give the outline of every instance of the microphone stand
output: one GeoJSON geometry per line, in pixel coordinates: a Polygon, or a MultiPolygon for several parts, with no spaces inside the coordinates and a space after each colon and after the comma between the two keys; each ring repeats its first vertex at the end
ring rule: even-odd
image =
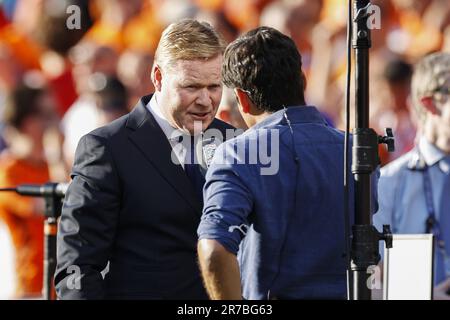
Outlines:
{"type": "Polygon", "coordinates": [[[349,291],[351,300],[371,300],[371,287],[368,282],[370,275],[368,268],[373,265],[377,265],[380,260],[378,245],[379,240],[385,240],[388,247],[392,245],[392,236],[388,225],[383,227],[383,233],[379,233],[372,224],[371,213],[371,197],[372,193],[371,186],[371,175],[379,166],[378,143],[387,143],[389,151],[393,150],[394,144],[392,130],[386,129],[386,136],[379,137],[373,129],[369,128],[369,49],[371,45],[370,29],[368,25],[369,11],[371,5],[369,0],[354,0],[354,13],[352,43],[355,51],[356,71],[356,117],[356,127],[353,131],[352,164],[351,168],[355,182],[355,219],[352,228],[350,260],[351,258],[351,278],[349,291]]]}
{"type": "Polygon", "coordinates": [[[56,248],[57,218],[61,215],[62,205],[62,201],[65,195],[68,185],[64,183],[52,183],[50,182],[42,185],[32,185],[28,184],[20,185],[14,188],[1,188],[0,191],[14,191],[20,195],[38,197],[43,197],[45,201],[44,244],[44,272],[43,295],[45,300],[55,300],[56,298],[54,290],[52,290],[53,277],[56,266],[56,248]]]}

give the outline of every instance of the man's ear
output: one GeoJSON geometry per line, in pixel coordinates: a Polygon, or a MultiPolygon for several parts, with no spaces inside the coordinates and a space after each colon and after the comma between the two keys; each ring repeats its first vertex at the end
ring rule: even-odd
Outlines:
{"type": "Polygon", "coordinates": [[[429,112],[434,115],[438,114],[438,110],[433,99],[434,98],[427,96],[429,97],[422,97],[420,100],[422,104],[428,112],[429,112]]]}
{"type": "Polygon", "coordinates": [[[250,113],[250,105],[251,103],[246,93],[240,89],[236,87],[235,91],[238,101],[244,113],[250,113]]]}
{"type": "Polygon", "coordinates": [[[231,119],[230,111],[225,109],[223,109],[218,111],[217,116],[218,118],[228,123],[230,123],[231,119]]]}
{"type": "Polygon", "coordinates": [[[160,67],[156,64],[154,64],[152,68],[151,77],[151,79],[156,91],[161,91],[162,85],[162,72],[160,67]]]}

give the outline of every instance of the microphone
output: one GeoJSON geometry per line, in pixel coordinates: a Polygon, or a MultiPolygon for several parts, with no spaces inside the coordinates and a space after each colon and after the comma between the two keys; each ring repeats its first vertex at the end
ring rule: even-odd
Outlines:
{"type": "Polygon", "coordinates": [[[22,184],[15,187],[4,188],[0,188],[0,191],[13,191],[23,196],[42,197],[45,199],[45,203],[44,242],[44,274],[43,295],[46,300],[55,300],[55,291],[52,289],[53,277],[56,267],[56,246],[57,224],[57,218],[61,215],[62,201],[68,189],[69,183],[57,183],[49,182],[41,185],[31,184],[22,184]]]}
{"type": "Polygon", "coordinates": [[[355,3],[358,9],[366,7],[369,3],[370,5],[370,0],[356,0],[355,3]]]}
{"type": "Polygon", "coordinates": [[[32,184],[23,184],[16,187],[10,188],[0,188],[0,191],[14,191],[20,195],[38,197],[50,197],[54,196],[59,197],[64,197],[68,188],[69,183],[52,183],[51,182],[44,184],[40,185],[32,184]]]}

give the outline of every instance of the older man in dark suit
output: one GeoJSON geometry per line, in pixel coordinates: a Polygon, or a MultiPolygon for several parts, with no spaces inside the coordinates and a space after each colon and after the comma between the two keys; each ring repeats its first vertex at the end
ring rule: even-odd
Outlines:
{"type": "Polygon", "coordinates": [[[58,297],[64,299],[202,299],[207,298],[198,270],[196,251],[196,231],[202,211],[202,201],[199,195],[204,182],[201,166],[194,155],[208,154],[213,149],[199,137],[212,128],[225,135],[225,130],[232,127],[214,118],[221,98],[222,90],[220,71],[224,46],[220,37],[209,25],[192,20],[183,20],[168,27],[163,33],[155,55],[155,62],[152,69],[152,79],[156,90],[154,94],[142,98],[131,113],[83,137],[78,146],[72,174],[72,182],[67,193],[58,232],[57,255],[58,260],[55,281],[58,297]],[[102,272],[109,262],[109,272],[102,272]],[[198,144],[191,144],[195,137],[198,144]]]}

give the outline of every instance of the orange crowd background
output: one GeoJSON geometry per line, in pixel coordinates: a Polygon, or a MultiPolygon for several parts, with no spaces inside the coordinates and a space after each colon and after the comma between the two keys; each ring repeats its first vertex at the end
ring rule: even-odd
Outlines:
{"type": "MultiPolygon", "coordinates": [[[[331,124],[343,129],[345,89],[347,1],[341,0],[25,0],[2,0],[0,7],[0,187],[9,187],[24,183],[68,182],[76,144],[82,135],[127,113],[136,103],[139,98],[153,91],[150,75],[154,52],[162,30],[170,23],[186,17],[209,22],[230,42],[241,33],[260,25],[272,26],[292,37],[300,50],[307,79],[306,95],[308,104],[317,106],[331,124]]],[[[447,0],[371,0],[380,9],[378,29],[372,30],[372,48],[370,52],[370,94],[371,126],[380,134],[386,126],[394,129],[397,150],[391,155],[380,149],[383,165],[412,149],[416,135],[415,120],[409,98],[412,67],[417,60],[430,52],[450,49],[450,7],[447,0]]],[[[0,298],[36,298],[40,296],[42,287],[43,204],[41,199],[28,198],[9,193],[0,193],[0,218],[4,235],[9,239],[12,250],[0,243],[0,284],[0,298]],[[9,278],[4,276],[8,263],[14,266],[9,278]]],[[[232,96],[226,89],[217,116],[237,127],[245,128],[232,96]]]]}

